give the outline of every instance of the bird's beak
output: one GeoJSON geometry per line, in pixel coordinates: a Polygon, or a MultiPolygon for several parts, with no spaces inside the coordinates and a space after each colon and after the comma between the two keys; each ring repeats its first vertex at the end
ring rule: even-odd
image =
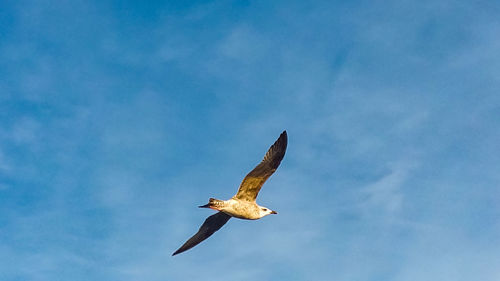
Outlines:
{"type": "Polygon", "coordinates": [[[275,211],[271,211],[270,215],[271,214],[277,214],[277,212],[275,211]]]}

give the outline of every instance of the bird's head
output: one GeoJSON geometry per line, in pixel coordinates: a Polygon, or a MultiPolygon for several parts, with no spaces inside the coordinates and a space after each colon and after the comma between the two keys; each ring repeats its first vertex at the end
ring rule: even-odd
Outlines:
{"type": "Polygon", "coordinates": [[[266,216],[270,214],[277,214],[277,212],[269,209],[265,207],[260,207],[260,216],[262,217],[266,216]]]}

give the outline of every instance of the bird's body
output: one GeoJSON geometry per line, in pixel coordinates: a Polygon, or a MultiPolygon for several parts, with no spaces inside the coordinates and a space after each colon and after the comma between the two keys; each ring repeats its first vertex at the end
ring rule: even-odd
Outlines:
{"type": "Polygon", "coordinates": [[[258,205],[255,200],[262,186],[269,177],[273,174],[280,164],[285,154],[287,143],[287,134],[284,130],[278,139],[269,149],[260,164],[255,167],[243,180],[235,196],[228,200],[221,200],[210,198],[208,204],[198,207],[203,208],[210,208],[219,212],[208,217],[195,235],[194,235],[179,248],[173,255],[186,251],[195,246],[210,236],[218,230],[232,217],[248,220],[254,220],[259,219],[270,214],[276,214],[278,213],[265,207],[258,205]]]}
{"type": "Polygon", "coordinates": [[[205,207],[220,211],[232,217],[249,220],[254,220],[259,219],[267,215],[277,213],[272,211],[265,207],[260,206],[254,202],[251,202],[232,198],[228,200],[224,200],[211,199],[210,201],[214,201],[219,203],[210,205],[210,203],[206,205],[199,207],[205,207]]]}

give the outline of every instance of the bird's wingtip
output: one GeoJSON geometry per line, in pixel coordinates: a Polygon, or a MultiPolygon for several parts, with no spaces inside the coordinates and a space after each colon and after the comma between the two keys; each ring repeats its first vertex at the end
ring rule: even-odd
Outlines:
{"type": "Polygon", "coordinates": [[[283,139],[287,140],[288,139],[287,132],[285,129],[280,135],[278,139],[283,139]]]}
{"type": "Polygon", "coordinates": [[[288,137],[287,135],[287,131],[285,129],[280,135],[279,139],[283,139],[283,140],[287,141],[288,137]]]}

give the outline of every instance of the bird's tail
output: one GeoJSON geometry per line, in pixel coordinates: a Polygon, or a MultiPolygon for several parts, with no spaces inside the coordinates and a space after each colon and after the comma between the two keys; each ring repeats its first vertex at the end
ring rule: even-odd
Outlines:
{"type": "Polygon", "coordinates": [[[224,206],[224,202],[223,200],[219,200],[214,198],[210,198],[209,201],[209,203],[198,207],[201,208],[209,208],[219,210],[224,206]]]}

